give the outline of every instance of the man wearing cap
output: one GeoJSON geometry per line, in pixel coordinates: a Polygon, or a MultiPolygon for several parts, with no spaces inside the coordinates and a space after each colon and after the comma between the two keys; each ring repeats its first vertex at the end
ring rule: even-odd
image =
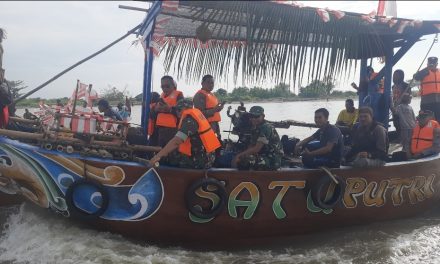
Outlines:
{"type": "Polygon", "coordinates": [[[237,154],[232,161],[232,167],[244,170],[278,170],[281,166],[281,159],[283,155],[282,145],[278,134],[275,128],[265,121],[264,109],[260,106],[252,106],[249,112],[249,116],[252,126],[250,143],[247,149],[237,154]]]}
{"type": "Polygon", "coordinates": [[[439,121],[440,119],[440,71],[437,69],[438,59],[437,57],[429,57],[428,60],[427,67],[413,75],[414,79],[421,82],[420,88],[421,98],[421,110],[429,110],[433,112],[436,120],[439,121]]]}
{"type": "Polygon", "coordinates": [[[295,152],[298,153],[302,150],[302,161],[305,168],[315,168],[322,166],[337,168],[340,166],[343,148],[343,138],[340,129],[328,122],[329,113],[327,109],[323,108],[320,108],[315,111],[314,119],[316,124],[319,128],[313,135],[299,142],[295,147],[295,152]]]}
{"type": "Polygon", "coordinates": [[[215,150],[222,146],[221,145],[205,116],[202,114],[200,110],[193,108],[193,102],[188,99],[183,99],[178,101],[175,107],[176,113],[180,120],[178,126],[178,130],[174,137],[164,146],[162,150],[158,153],[150,160],[150,164],[153,165],[160,161],[164,157],[168,158],[163,162],[169,165],[183,168],[204,169],[212,167],[215,159],[215,150]]]}
{"type": "Polygon", "coordinates": [[[433,120],[433,115],[432,111],[428,110],[420,110],[419,114],[417,118],[417,123],[413,131],[411,142],[411,156],[414,158],[419,158],[435,154],[440,152],[440,126],[437,121],[433,120]]]}
{"type": "Polygon", "coordinates": [[[387,132],[385,128],[373,120],[373,110],[369,107],[361,107],[359,110],[359,125],[353,131],[352,139],[353,139],[352,147],[346,155],[346,162],[354,167],[379,167],[384,165],[388,158],[387,151],[389,143],[387,132]]]}

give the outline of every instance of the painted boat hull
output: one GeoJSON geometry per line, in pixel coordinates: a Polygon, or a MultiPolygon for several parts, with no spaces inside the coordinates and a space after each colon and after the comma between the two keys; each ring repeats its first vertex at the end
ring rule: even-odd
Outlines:
{"type": "MultiPolygon", "coordinates": [[[[72,205],[68,200],[76,200],[74,206],[90,212],[102,205],[104,198],[108,199],[108,206],[102,215],[91,217],[79,217],[80,221],[87,222],[97,229],[110,231],[130,237],[160,244],[207,248],[216,247],[226,248],[245,245],[268,244],[287,237],[335,228],[414,216],[437,206],[440,195],[440,155],[415,161],[388,164],[382,168],[360,169],[348,168],[332,169],[332,173],[347,183],[341,201],[331,209],[320,209],[311,197],[311,191],[327,174],[320,170],[288,169],[270,172],[240,171],[231,169],[187,170],[165,167],[154,169],[148,168],[138,163],[84,157],[45,150],[8,139],[0,136],[0,171],[2,180],[11,182],[1,191],[19,194],[41,207],[50,209],[69,217],[74,217],[72,205]],[[223,200],[225,205],[219,214],[209,219],[197,218],[189,212],[186,203],[188,197],[187,190],[195,182],[205,177],[214,178],[225,183],[226,196],[223,200]],[[75,198],[69,198],[69,187],[85,178],[99,183],[108,195],[102,195],[92,188],[77,189],[75,198]]],[[[200,191],[189,193],[196,203],[211,205],[210,198],[215,205],[218,201],[215,191],[200,191]]]]}

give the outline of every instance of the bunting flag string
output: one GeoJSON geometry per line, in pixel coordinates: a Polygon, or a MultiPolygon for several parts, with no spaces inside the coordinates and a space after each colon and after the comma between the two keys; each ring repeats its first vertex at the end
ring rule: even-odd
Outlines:
{"type": "Polygon", "coordinates": [[[317,9],[316,10],[316,11],[319,16],[322,20],[322,21],[326,23],[330,21],[330,17],[328,12],[324,9],[319,9],[321,8],[317,9]]]}
{"type": "MultiPolygon", "coordinates": [[[[154,56],[159,57],[160,53],[166,42],[165,41],[165,27],[169,22],[171,18],[169,17],[162,17],[156,19],[155,25],[152,37],[150,43],[149,47],[151,48],[154,56]]],[[[172,1],[164,0],[162,3],[162,9],[163,11],[172,12],[176,12],[178,9],[179,1],[172,1]]]]}
{"type": "Polygon", "coordinates": [[[398,20],[396,19],[390,19],[388,23],[389,27],[391,28],[397,24],[398,22],[398,20]]]}
{"type": "Polygon", "coordinates": [[[326,9],[326,10],[335,16],[337,20],[338,20],[342,19],[345,15],[345,12],[336,10],[331,10],[327,8],[326,9]]]}
{"type": "Polygon", "coordinates": [[[399,25],[396,32],[400,34],[403,33],[404,29],[410,24],[410,21],[402,21],[404,20],[400,21],[399,25]]]}

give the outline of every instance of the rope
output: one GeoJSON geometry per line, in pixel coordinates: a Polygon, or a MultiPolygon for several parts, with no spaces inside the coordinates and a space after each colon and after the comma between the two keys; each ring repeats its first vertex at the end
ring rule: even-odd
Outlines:
{"type": "Polygon", "coordinates": [[[56,75],[44,83],[25,94],[13,101],[14,104],[22,100],[36,92],[49,84],[71,70],[83,63],[98,55],[106,50],[119,42],[135,32],[138,28],[140,28],[141,24],[135,27],[127,32],[127,33],[111,43],[100,50],[89,56],[83,59],[71,66],[56,75]]]}
{"type": "Polygon", "coordinates": [[[335,184],[339,184],[339,183],[336,178],[327,167],[318,167],[321,169],[333,180],[335,184]]]}

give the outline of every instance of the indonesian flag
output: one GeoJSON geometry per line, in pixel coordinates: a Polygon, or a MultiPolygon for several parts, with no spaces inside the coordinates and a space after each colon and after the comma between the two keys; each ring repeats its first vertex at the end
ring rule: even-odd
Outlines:
{"type": "Polygon", "coordinates": [[[387,0],[379,0],[377,12],[377,16],[384,16],[393,17],[397,17],[397,10],[396,1],[394,0],[389,1],[387,0]]]}

